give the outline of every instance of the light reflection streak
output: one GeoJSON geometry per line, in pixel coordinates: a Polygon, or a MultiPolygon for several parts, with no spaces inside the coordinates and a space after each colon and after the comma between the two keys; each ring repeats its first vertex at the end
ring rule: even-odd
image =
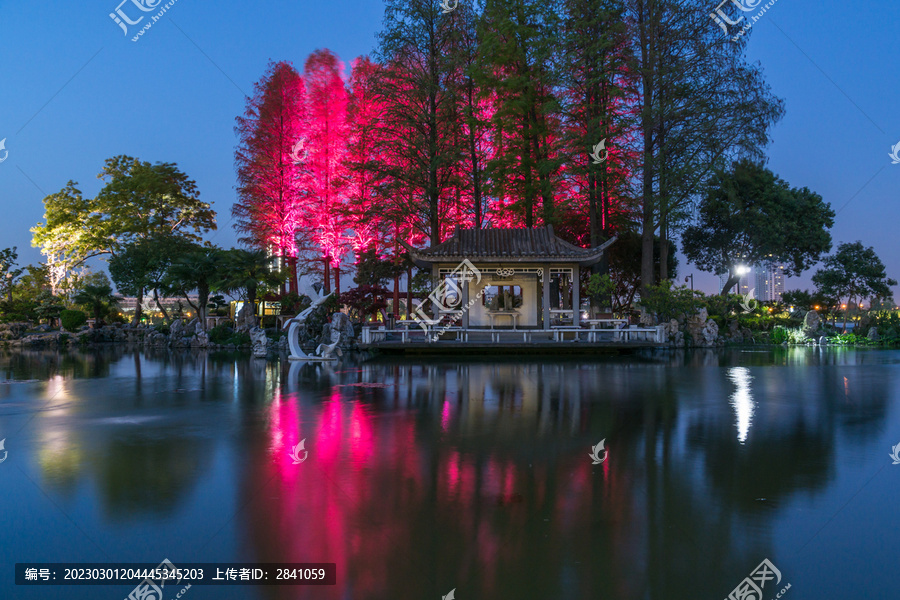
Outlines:
{"type": "Polygon", "coordinates": [[[735,412],[736,418],[736,425],[738,432],[738,439],[742,444],[746,441],[752,421],[755,407],[751,394],[750,383],[752,377],[748,368],[744,367],[733,367],[728,370],[728,377],[737,387],[736,391],[732,394],[730,402],[735,412]]]}

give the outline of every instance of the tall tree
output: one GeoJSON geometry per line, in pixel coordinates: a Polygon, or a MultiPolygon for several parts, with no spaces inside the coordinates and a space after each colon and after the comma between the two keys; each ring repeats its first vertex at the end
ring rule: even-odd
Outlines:
{"type": "MultiPolygon", "coordinates": [[[[640,127],[640,179],[642,247],[642,289],[654,284],[653,241],[657,231],[664,243],[686,215],[685,206],[699,197],[713,172],[740,155],[757,157],[768,140],[768,130],[783,114],[781,102],[772,96],[762,77],[760,67],[747,63],[744,54],[745,41],[736,44],[724,37],[709,17],[708,7],[675,0],[627,0],[626,18],[632,23],[633,71],[639,78],[637,111],[640,127]]],[[[668,244],[663,243],[659,271],[663,276],[668,270],[668,244]]]]}
{"type": "Polygon", "coordinates": [[[397,219],[406,222],[428,237],[433,246],[442,240],[442,222],[441,199],[454,177],[453,167],[458,155],[453,135],[458,123],[454,123],[453,97],[447,92],[446,81],[451,70],[448,58],[454,25],[451,17],[442,13],[438,4],[432,0],[386,0],[384,27],[379,36],[378,56],[384,67],[384,76],[379,78],[381,96],[391,100],[381,118],[385,132],[379,165],[381,172],[395,181],[392,197],[397,219]]]}
{"type": "Polygon", "coordinates": [[[478,61],[480,50],[479,29],[480,15],[475,4],[464,3],[447,16],[453,25],[449,43],[447,89],[453,100],[454,122],[458,125],[453,132],[454,145],[458,150],[456,169],[457,180],[454,185],[458,203],[455,220],[480,228],[485,225],[487,201],[486,192],[487,174],[486,167],[493,154],[490,123],[494,110],[494,103],[490,97],[482,93],[476,79],[478,75],[478,61]]]}
{"type": "Polygon", "coordinates": [[[306,233],[318,248],[323,261],[325,286],[330,289],[330,272],[334,268],[334,289],[340,294],[340,263],[347,249],[346,228],[344,219],[348,177],[345,159],[347,147],[347,107],[348,99],[340,60],[328,49],[315,51],[306,61],[304,74],[308,87],[308,104],[309,116],[306,168],[300,179],[303,196],[304,216],[306,233]]]}
{"type": "Polygon", "coordinates": [[[387,199],[386,188],[386,179],[377,166],[379,157],[378,149],[382,142],[383,131],[380,126],[380,117],[385,109],[386,99],[378,93],[379,66],[366,56],[354,60],[349,86],[347,133],[347,148],[345,160],[348,177],[345,212],[347,225],[353,229],[352,245],[357,256],[377,246],[391,231],[389,219],[384,219],[384,205],[387,199]]]}
{"type": "Polygon", "coordinates": [[[238,178],[238,201],[231,210],[236,220],[236,229],[245,235],[240,240],[252,247],[270,250],[279,258],[281,265],[289,270],[288,289],[295,294],[298,290],[297,271],[298,246],[295,238],[302,223],[301,199],[297,181],[301,171],[301,164],[308,142],[305,82],[289,62],[270,63],[264,76],[256,84],[253,98],[248,99],[244,116],[237,118],[236,133],[240,141],[235,156],[238,178]]]}
{"type": "Polygon", "coordinates": [[[784,264],[785,276],[796,275],[812,266],[832,246],[829,230],[833,225],[835,213],[819,195],[806,188],[794,189],[761,164],[748,160],[734,162],[729,171],[717,171],[706,195],[700,203],[698,223],[686,228],[683,235],[683,250],[687,258],[704,271],[729,274],[721,294],[726,295],[740,279],[739,265],[784,264]]]}
{"type": "Polygon", "coordinates": [[[496,153],[487,166],[491,192],[528,227],[538,225],[538,218],[546,224],[554,224],[558,217],[555,200],[560,184],[562,159],[559,153],[561,140],[559,99],[555,91],[558,81],[558,71],[554,60],[560,44],[559,34],[560,24],[558,3],[554,0],[486,0],[479,32],[480,46],[477,62],[476,80],[483,94],[493,97],[496,109],[492,116],[496,153]]]}
{"type": "Polygon", "coordinates": [[[630,147],[635,125],[632,107],[635,101],[633,76],[628,68],[631,59],[627,25],[623,18],[625,8],[621,0],[567,0],[565,6],[563,36],[566,66],[562,74],[564,107],[566,115],[566,133],[568,173],[577,183],[575,210],[577,221],[588,226],[586,241],[594,248],[609,239],[615,230],[622,227],[626,198],[630,197],[631,171],[636,157],[630,147]],[[597,153],[599,164],[591,155],[598,144],[603,146],[597,153]],[[583,206],[588,210],[577,210],[583,206]]]}

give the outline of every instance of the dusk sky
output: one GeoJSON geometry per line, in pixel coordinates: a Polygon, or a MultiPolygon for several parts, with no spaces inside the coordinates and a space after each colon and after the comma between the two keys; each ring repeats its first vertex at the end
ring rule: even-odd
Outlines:
{"type": "MultiPolygon", "coordinates": [[[[32,247],[29,229],[43,219],[42,198],[61,189],[69,179],[78,181],[85,196],[93,197],[102,185],[96,177],[105,159],[123,153],[153,162],[174,162],[197,183],[203,200],[210,202],[218,213],[218,232],[207,237],[222,247],[237,244],[229,215],[234,198],[234,119],[244,110],[244,97],[263,74],[269,60],[291,60],[300,71],[307,56],[317,48],[330,48],[347,64],[356,56],[373,53],[383,17],[383,4],[377,0],[330,0],[326,2],[257,1],[253,2],[179,0],[136,43],[130,40],[140,26],[130,26],[128,37],[109,16],[121,0],[91,0],[75,3],[37,3],[0,0],[0,37],[4,51],[0,66],[0,135],[9,154],[0,165],[0,248],[18,245],[22,265],[42,260],[38,250],[32,247]]],[[[848,3],[778,0],[753,27],[748,50],[751,60],[759,61],[775,94],[786,101],[786,116],[773,131],[774,141],[766,151],[770,168],[794,187],[807,187],[823,196],[838,214],[832,233],[834,244],[859,240],[874,248],[887,266],[887,275],[900,280],[898,183],[900,164],[892,164],[888,153],[900,140],[900,123],[894,114],[900,98],[900,57],[896,50],[896,25],[900,20],[900,4],[886,0],[848,3]]],[[[679,280],[694,272],[696,287],[707,292],[718,292],[716,276],[700,272],[680,255],[679,280]]],[[[787,281],[786,289],[811,288],[811,271],[787,281]]]]}

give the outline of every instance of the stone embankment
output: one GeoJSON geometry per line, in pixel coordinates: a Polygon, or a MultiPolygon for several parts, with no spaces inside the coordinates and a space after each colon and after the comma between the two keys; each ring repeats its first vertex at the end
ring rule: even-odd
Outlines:
{"type": "Polygon", "coordinates": [[[242,331],[235,331],[224,343],[215,343],[211,341],[209,332],[204,330],[197,319],[185,322],[179,319],[170,324],[168,335],[152,327],[121,324],[106,325],[95,329],[86,327],[76,332],[50,329],[47,325],[33,327],[27,323],[0,324],[0,347],[29,349],[79,347],[113,343],[133,344],[156,348],[197,349],[253,349],[255,355],[265,356],[269,352],[287,351],[287,339],[283,337],[277,340],[269,337],[266,330],[254,326],[242,331]],[[245,332],[246,336],[236,335],[245,332]]]}

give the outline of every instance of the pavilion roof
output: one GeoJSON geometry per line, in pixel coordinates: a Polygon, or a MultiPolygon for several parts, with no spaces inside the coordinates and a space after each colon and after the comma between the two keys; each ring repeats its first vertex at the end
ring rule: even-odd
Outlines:
{"type": "Polygon", "coordinates": [[[582,266],[590,266],[600,261],[606,248],[614,242],[616,237],[596,248],[580,248],[556,236],[551,226],[537,228],[511,228],[465,229],[457,228],[453,236],[441,243],[425,249],[417,249],[409,248],[413,261],[421,267],[427,267],[434,263],[461,262],[466,259],[472,262],[496,262],[577,263],[582,266]]]}

